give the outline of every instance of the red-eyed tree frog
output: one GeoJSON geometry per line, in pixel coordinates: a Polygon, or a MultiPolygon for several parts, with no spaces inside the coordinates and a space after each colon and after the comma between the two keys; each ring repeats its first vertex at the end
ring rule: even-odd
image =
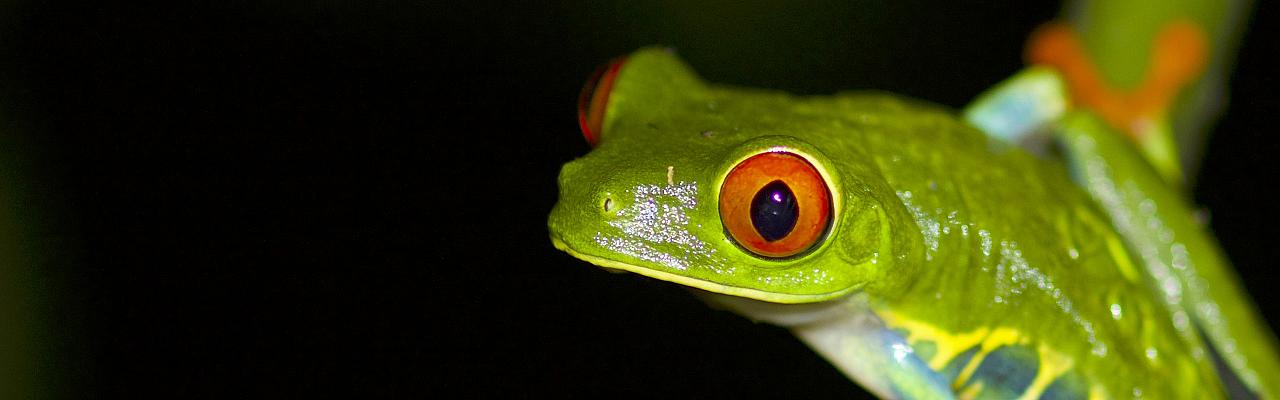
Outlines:
{"type": "MultiPolygon", "coordinates": [[[[562,167],[559,199],[548,222],[553,245],[578,258],[608,269],[626,271],[687,286],[706,301],[753,319],[786,327],[853,380],[884,398],[1220,398],[1241,390],[1266,399],[1280,396],[1280,365],[1274,337],[1261,320],[1210,236],[1196,223],[1178,188],[1184,168],[1173,145],[1177,125],[1199,130],[1206,113],[1178,125],[1173,109],[1203,110],[1198,93],[1221,79],[1205,73],[1219,52],[1210,36],[1222,28],[1196,18],[1223,21],[1222,15],[1207,13],[1194,17],[1174,13],[1147,25],[1152,50],[1142,85],[1118,90],[1097,68],[1081,26],[1107,30],[1089,19],[1049,26],[1034,35],[1028,53],[1034,66],[987,92],[961,113],[880,92],[801,97],[774,91],[720,86],[704,82],[670,50],[650,47],[616,60],[584,90],[579,125],[594,150],[562,167]]],[[[1087,3],[1083,16],[1108,6],[1087,3]]]]}

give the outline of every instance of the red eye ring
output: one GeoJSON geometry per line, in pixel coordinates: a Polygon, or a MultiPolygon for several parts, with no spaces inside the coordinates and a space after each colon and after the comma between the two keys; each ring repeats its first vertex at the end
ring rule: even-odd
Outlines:
{"type": "Polygon", "coordinates": [[[584,137],[592,148],[596,146],[601,132],[604,119],[604,113],[607,106],[608,98],[619,70],[625,61],[625,57],[619,57],[612,60],[607,64],[596,70],[588,80],[581,91],[578,101],[578,123],[584,137]]]}
{"type": "Polygon", "coordinates": [[[814,166],[803,157],[789,152],[766,152],[748,158],[734,167],[722,183],[719,201],[721,219],[730,237],[741,247],[759,256],[771,258],[784,258],[804,253],[821,241],[831,222],[831,197],[826,182],[814,166]]]}

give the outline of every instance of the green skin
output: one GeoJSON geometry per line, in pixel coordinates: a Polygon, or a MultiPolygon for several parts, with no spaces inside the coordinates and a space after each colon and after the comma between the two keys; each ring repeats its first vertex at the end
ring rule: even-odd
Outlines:
{"type": "MultiPolygon", "coordinates": [[[[705,84],[668,51],[647,48],[628,57],[611,92],[597,149],[563,167],[559,180],[561,194],[548,222],[554,246],[595,265],[632,272],[696,288],[708,300],[753,318],[786,326],[864,387],[883,397],[920,398],[1039,396],[1044,393],[1089,397],[1215,398],[1224,393],[1205,345],[1183,315],[1175,319],[1184,299],[1169,301],[1142,257],[1111,223],[1120,206],[1098,203],[1069,177],[1068,169],[996,140],[941,108],[882,94],[844,94],[817,98],[705,84]],[[821,172],[833,196],[833,221],[827,235],[808,254],[783,260],[760,258],[739,247],[726,233],[718,208],[721,182],[737,163],[757,153],[780,149],[802,155],[821,172]],[[1002,365],[1033,373],[1021,380],[993,380],[1002,365]],[[946,349],[973,348],[977,354],[966,359],[946,349]]],[[[1218,304],[1221,327],[1200,328],[1243,339],[1224,355],[1244,360],[1240,376],[1277,376],[1273,338],[1259,324],[1223,262],[1202,260],[1219,254],[1188,245],[1201,273],[1202,296],[1184,301],[1189,305],[1218,304]]],[[[1063,124],[1063,138],[1099,132],[1104,128],[1069,129],[1080,124],[1063,124]]],[[[1245,380],[1252,390],[1269,398],[1278,391],[1245,380]]],[[[1196,225],[1166,224],[1179,233],[1196,225]]],[[[1186,209],[1159,207],[1164,214],[1186,209]]]]}

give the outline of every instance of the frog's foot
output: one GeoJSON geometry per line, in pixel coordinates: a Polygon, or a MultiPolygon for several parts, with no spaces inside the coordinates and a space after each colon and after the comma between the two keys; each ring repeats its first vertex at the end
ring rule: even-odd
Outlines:
{"type": "Polygon", "coordinates": [[[1073,104],[1095,112],[1117,130],[1125,133],[1140,146],[1144,154],[1168,180],[1179,181],[1181,176],[1167,115],[1170,107],[1180,90],[1192,83],[1204,71],[1208,49],[1206,35],[1201,27],[1188,20],[1178,20],[1167,24],[1157,36],[1153,44],[1146,73],[1139,86],[1126,90],[1115,87],[1104,80],[1073,29],[1065,23],[1051,23],[1037,30],[1032,36],[1028,46],[1027,58],[1030,63],[1049,66],[1059,71],[1066,82],[1073,104]]]}

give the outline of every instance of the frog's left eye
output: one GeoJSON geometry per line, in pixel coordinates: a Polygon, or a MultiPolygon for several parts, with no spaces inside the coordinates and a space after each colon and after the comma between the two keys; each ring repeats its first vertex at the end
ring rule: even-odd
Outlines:
{"type": "Polygon", "coordinates": [[[727,176],[721,188],[719,202],[721,218],[728,233],[740,246],[757,255],[772,258],[783,258],[800,254],[815,246],[824,236],[831,221],[831,199],[826,183],[814,166],[801,156],[787,152],[768,152],[753,156],[739,163],[727,176]]]}
{"type": "Polygon", "coordinates": [[[620,57],[612,60],[606,65],[597,70],[588,80],[580,93],[578,104],[578,120],[580,128],[584,137],[593,148],[597,145],[602,128],[607,101],[617,75],[626,58],[620,57]]]}

